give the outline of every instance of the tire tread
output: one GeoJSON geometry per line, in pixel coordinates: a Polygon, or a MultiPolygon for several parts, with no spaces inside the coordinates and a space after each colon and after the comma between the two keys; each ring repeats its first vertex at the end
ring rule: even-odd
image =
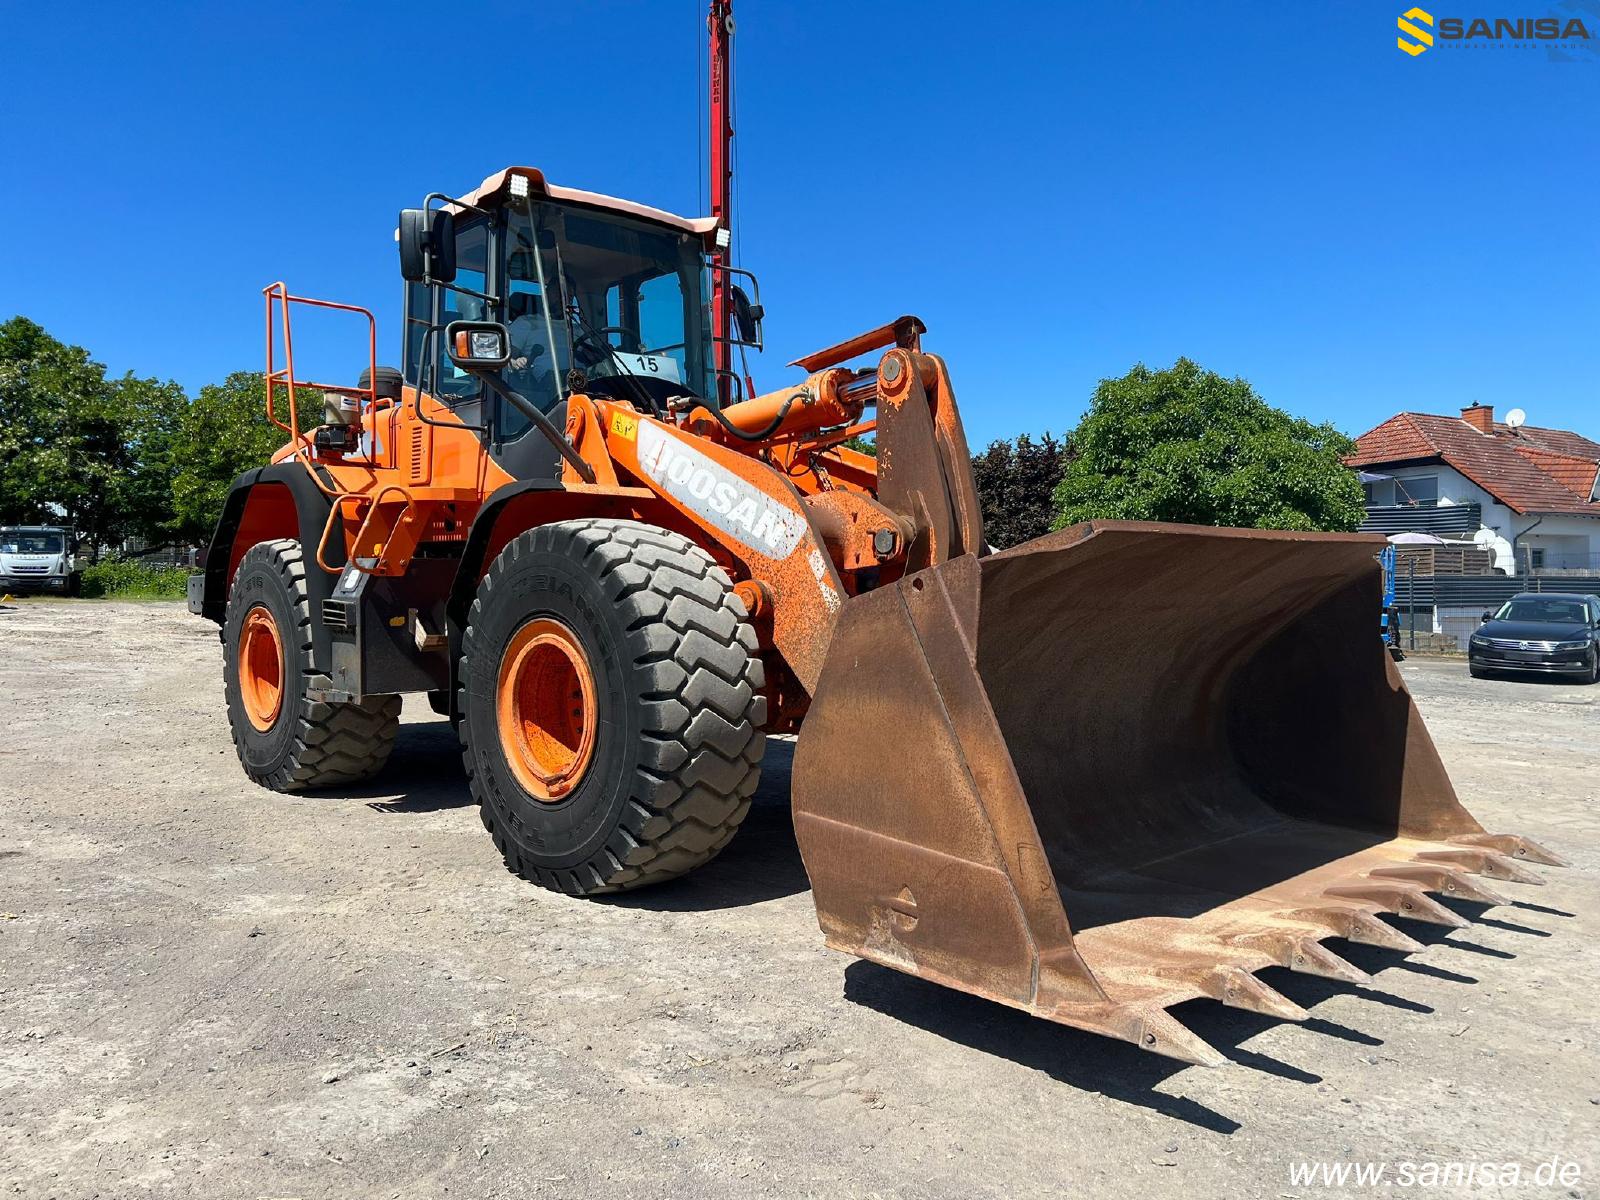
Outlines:
{"type": "MultiPolygon", "coordinates": [[[[295,741],[288,763],[271,773],[254,772],[244,759],[240,718],[230,720],[232,737],[248,776],[255,782],[278,792],[296,792],[364,781],[384,768],[394,745],[402,702],[400,695],[384,695],[351,702],[312,701],[303,693],[298,697],[285,696],[284,702],[297,704],[295,741]]],[[[326,688],[332,683],[328,676],[312,669],[311,609],[305,583],[306,573],[302,545],[297,539],[277,539],[255,544],[246,554],[240,569],[254,557],[277,569],[295,615],[295,628],[279,631],[286,643],[286,652],[297,655],[306,691],[326,688]]],[[[234,647],[224,643],[225,679],[232,679],[234,647]]]]}
{"type": "MultiPolygon", "coordinates": [[[[525,861],[498,822],[477,775],[468,720],[459,723],[464,765],[483,820],[511,871],[542,887],[587,896],[637,888],[675,878],[709,862],[730,842],[748,812],[760,775],[766,713],[763,668],[747,613],[725,572],[700,546],[674,532],[628,520],[596,518],[555,523],[527,531],[512,541],[486,574],[473,605],[463,640],[462,681],[470,678],[475,629],[507,564],[534,550],[564,554],[594,573],[604,593],[621,609],[633,702],[644,708],[640,752],[620,822],[599,852],[575,868],[547,869],[525,861]]],[[[459,700],[463,712],[468,698],[464,684],[459,700]]]]}

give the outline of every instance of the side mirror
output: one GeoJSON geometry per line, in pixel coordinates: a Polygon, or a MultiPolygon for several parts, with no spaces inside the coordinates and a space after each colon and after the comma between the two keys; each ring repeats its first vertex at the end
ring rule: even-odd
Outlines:
{"type": "Polygon", "coordinates": [[[1493,614],[1486,611],[1482,615],[1482,622],[1487,623],[1493,620],[1493,614]]]}
{"type": "Polygon", "coordinates": [[[463,370],[474,373],[504,367],[509,360],[509,335],[505,326],[497,322],[455,321],[446,326],[444,333],[447,352],[452,362],[463,370]]]}
{"type": "Polygon", "coordinates": [[[764,317],[764,306],[753,304],[742,288],[734,284],[729,288],[735,337],[738,342],[758,348],[762,347],[762,330],[761,323],[764,317]]]}
{"type": "Polygon", "coordinates": [[[454,281],[456,270],[454,214],[442,209],[407,209],[400,212],[398,236],[402,278],[409,282],[422,282],[430,279],[434,282],[447,283],[454,281]]]}

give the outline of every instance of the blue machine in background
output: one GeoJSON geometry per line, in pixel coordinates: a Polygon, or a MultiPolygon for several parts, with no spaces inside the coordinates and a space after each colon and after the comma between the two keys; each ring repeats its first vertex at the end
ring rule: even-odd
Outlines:
{"type": "Polygon", "coordinates": [[[1380,635],[1395,661],[1400,661],[1404,656],[1400,646],[1399,616],[1396,601],[1395,581],[1397,561],[1396,547],[1391,543],[1378,555],[1383,577],[1383,596],[1380,617],[1380,635]]]}

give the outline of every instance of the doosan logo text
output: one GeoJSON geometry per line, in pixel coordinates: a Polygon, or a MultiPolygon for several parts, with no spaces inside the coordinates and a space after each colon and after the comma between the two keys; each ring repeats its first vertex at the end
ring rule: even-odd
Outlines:
{"type": "Polygon", "coordinates": [[[776,560],[786,559],[810,527],[806,520],[702,452],[647,421],[638,426],[639,465],[646,475],[662,485],[666,493],[749,548],[776,560]]]}
{"type": "Polygon", "coordinates": [[[1441,17],[1436,20],[1432,14],[1419,8],[1412,8],[1398,18],[1398,48],[1414,58],[1435,45],[1436,41],[1486,44],[1542,43],[1546,44],[1577,40],[1587,41],[1593,36],[1583,20],[1576,17],[1540,16],[1496,17],[1441,17]]]}

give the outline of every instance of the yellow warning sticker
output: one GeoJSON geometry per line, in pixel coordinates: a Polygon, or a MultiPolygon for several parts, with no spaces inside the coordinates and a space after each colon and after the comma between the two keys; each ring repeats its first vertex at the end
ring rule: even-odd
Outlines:
{"type": "Polygon", "coordinates": [[[613,413],[611,420],[611,429],[614,434],[629,440],[635,440],[637,433],[638,423],[637,418],[631,417],[621,413],[613,413]]]}

